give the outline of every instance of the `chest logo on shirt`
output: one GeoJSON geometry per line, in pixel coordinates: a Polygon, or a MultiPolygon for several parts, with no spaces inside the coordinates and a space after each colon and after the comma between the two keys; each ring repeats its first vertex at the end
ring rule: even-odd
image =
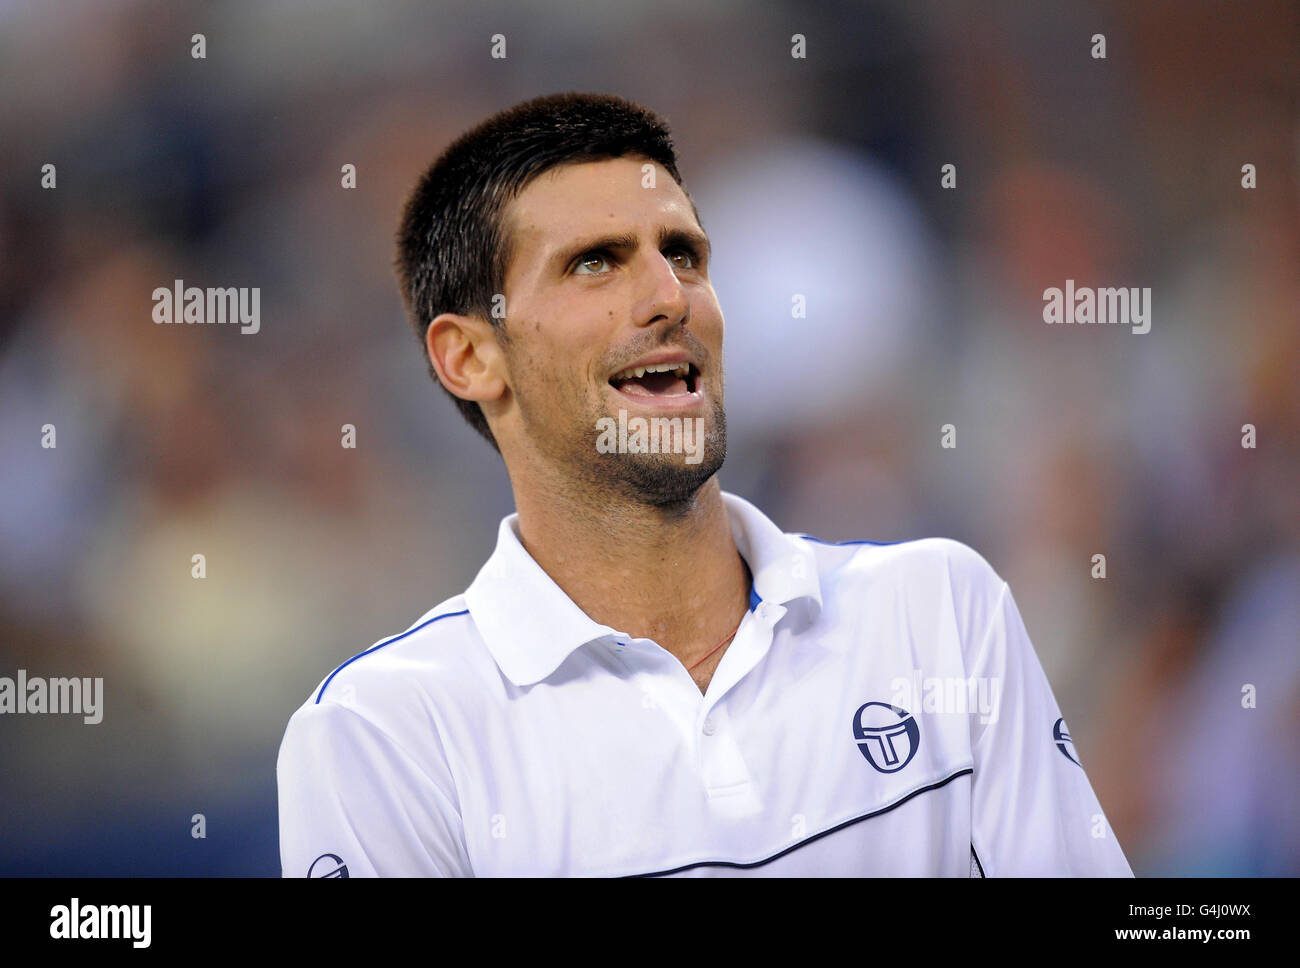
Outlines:
{"type": "Polygon", "coordinates": [[[904,709],[884,702],[874,701],[863,704],[853,717],[853,734],[859,750],[872,767],[883,774],[901,771],[914,757],[919,747],[919,727],[914,717],[904,709]]]}

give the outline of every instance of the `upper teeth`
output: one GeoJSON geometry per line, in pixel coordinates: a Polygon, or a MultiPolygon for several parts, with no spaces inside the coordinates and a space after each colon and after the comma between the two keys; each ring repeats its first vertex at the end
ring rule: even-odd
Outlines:
{"type": "Polygon", "coordinates": [[[640,366],[630,367],[620,372],[614,376],[613,380],[623,380],[642,377],[648,373],[670,372],[682,378],[689,376],[690,363],[669,363],[646,366],[640,366]]]}

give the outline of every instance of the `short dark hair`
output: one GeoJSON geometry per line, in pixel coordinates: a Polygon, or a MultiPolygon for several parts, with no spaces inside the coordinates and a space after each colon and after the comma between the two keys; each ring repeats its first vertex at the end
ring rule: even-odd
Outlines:
{"type": "MultiPolygon", "coordinates": [[[[456,139],[425,172],[406,199],[397,238],[396,271],[405,307],[435,382],[441,385],[424,343],[429,325],[442,312],[485,317],[500,333],[502,321],[492,315],[494,294],[504,292],[505,278],[512,254],[512,241],[501,221],[506,204],[542,173],[556,166],[636,155],[659,164],[681,185],[673,144],[666,122],[649,109],[614,95],[569,92],[535,98],[493,115],[456,139]]],[[[448,392],[470,425],[499,450],[479,405],[448,392]]]]}

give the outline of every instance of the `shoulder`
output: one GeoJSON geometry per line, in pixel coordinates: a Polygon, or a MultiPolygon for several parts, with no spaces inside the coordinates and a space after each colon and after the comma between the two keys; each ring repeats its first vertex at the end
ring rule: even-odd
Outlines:
{"type": "Polygon", "coordinates": [[[465,671],[473,628],[463,596],[455,596],[430,609],[405,630],[382,638],[341,663],[320,681],[294,715],[294,719],[329,717],[339,706],[382,728],[396,720],[428,719],[422,712],[440,683],[454,682],[465,671]]]}
{"type": "Polygon", "coordinates": [[[423,790],[424,801],[455,805],[455,793],[441,719],[442,698],[465,681],[465,669],[472,665],[472,630],[460,596],[431,609],[405,630],[383,638],[345,661],[323,678],[289,719],[278,753],[276,770],[283,815],[298,817],[320,810],[326,813],[347,798],[362,815],[368,809],[385,810],[408,790],[423,790]]]}
{"type": "Polygon", "coordinates": [[[861,540],[840,542],[829,542],[807,535],[799,534],[793,536],[808,542],[825,570],[912,582],[943,583],[955,588],[975,590],[992,588],[997,593],[1003,585],[1001,577],[981,554],[963,542],[945,537],[930,537],[887,543],[861,540]]]}
{"type": "Polygon", "coordinates": [[[837,598],[842,610],[907,617],[907,628],[950,627],[967,653],[976,648],[997,615],[1008,586],[981,553],[961,541],[944,537],[932,537],[889,543],[862,541],[831,543],[798,534],[814,546],[824,593],[837,598]]]}

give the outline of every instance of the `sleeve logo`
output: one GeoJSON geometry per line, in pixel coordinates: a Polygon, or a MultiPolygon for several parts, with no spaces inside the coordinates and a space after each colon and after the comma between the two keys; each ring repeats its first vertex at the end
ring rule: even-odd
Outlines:
{"type": "Polygon", "coordinates": [[[1081,767],[1065,722],[1063,718],[1058,718],[1052,730],[1054,740],[1059,751],[1071,762],[1081,767]]]}
{"type": "Polygon", "coordinates": [[[348,868],[339,856],[327,853],[317,858],[310,867],[306,877],[313,878],[349,878],[348,868]]]}

